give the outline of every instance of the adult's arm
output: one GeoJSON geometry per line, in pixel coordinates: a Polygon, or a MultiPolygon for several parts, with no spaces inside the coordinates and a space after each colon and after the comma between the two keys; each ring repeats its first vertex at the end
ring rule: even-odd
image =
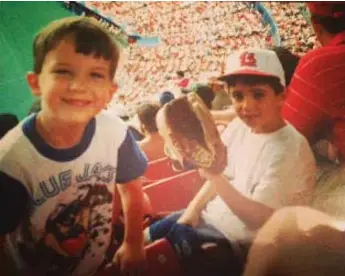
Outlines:
{"type": "Polygon", "coordinates": [[[337,220],[325,214],[313,209],[305,207],[288,207],[277,211],[259,231],[250,249],[244,274],[244,276],[256,276],[279,275],[283,274],[287,276],[320,276],[325,275],[340,276],[344,275],[345,267],[345,223],[337,220]]]}

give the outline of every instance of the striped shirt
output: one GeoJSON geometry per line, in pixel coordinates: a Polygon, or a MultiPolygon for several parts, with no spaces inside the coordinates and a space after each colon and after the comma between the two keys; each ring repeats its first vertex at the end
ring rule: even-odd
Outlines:
{"type": "Polygon", "coordinates": [[[306,136],[310,143],[314,143],[321,139],[327,138],[333,145],[339,149],[340,156],[340,160],[345,161],[345,31],[335,37],[329,44],[324,47],[312,51],[307,54],[301,59],[290,84],[287,97],[282,111],[283,117],[298,129],[302,134],[306,136]]]}

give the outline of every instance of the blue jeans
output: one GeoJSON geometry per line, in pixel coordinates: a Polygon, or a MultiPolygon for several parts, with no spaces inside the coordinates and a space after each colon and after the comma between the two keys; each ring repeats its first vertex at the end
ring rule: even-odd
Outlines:
{"type": "Polygon", "coordinates": [[[182,265],[193,275],[221,275],[241,275],[241,265],[238,259],[233,252],[230,241],[220,232],[211,225],[207,224],[202,220],[197,228],[177,223],[177,221],[184,211],[180,211],[152,224],[149,228],[149,230],[151,241],[154,241],[166,237],[167,239],[174,249],[182,265]],[[206,244],[214,244],[217,248],[217,253],[222,252],[217,258],[215,253],[209,254],[202,246],[206,244]],[[198,273],[195,269],[200,270],[198,273]]]}

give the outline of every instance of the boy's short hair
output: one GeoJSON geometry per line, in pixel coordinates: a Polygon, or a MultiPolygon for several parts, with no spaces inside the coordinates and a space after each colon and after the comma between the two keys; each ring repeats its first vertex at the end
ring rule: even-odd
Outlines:
{"type": "Polygon", "coordinates": [[[227,82],[228,86],[234,86],[238,81],[249,85],[260,84],[269,84],[277,94],[283,92],[286,85],[285,78],[285,73],[282,65],[277,55],[274,51],[266,49],[243,49],[230,54],[227,60],[225,74],[217,79],[227,82]]]}
{"type": "Polygon", "coordinates": [[[153,133],[158,132],[158,129],[156,123],[156,115],[160,108],[161,107],[157,104],[153,103],[147,103],[140,105],[137,110],[137,114],[140,122],[146,129],[149,133],[153,133]]]}
{"type": "Polygon", "coordinates": [[[91,54],[98,58],[101,57],[111,62],[110,73],[111,78],[114,77],[118,64],[120,52],[116,43],[110,32],[95,19],[90,17],[79,16],[75,16],[57,20],[52,22],[41,30],[35,36],[33,44],[34,67],[34,71],[37,75],[41,72],[44,61],[47,54],[58,45],[61,41],[67,37],[71,37],[74,41],[76,47],[75,52],[87,55],[91,54]]]}
{"type": "Polygon", "coordinates": [[[284,91],[284,87],[281,84],[278,78],[273,77],[269,77],[253,75],[238,75],[234,76],[229,76],[229,77],[225,79],[229,87],[234,87],[237,83],[241,83],[252,86],[255,85],[267,84],[268,85],[273,89],[276,94],[280,94],[284,91]]]}

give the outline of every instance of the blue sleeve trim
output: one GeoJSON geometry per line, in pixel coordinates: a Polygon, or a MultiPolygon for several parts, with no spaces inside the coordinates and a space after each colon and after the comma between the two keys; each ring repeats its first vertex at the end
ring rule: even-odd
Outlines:
{"type": "Polygon", "coordinates": [[[28,192],[22,183],[16,180],[4,173],[0,171],[0,215],[1,219],[0,228],[0,235],[4,235],[13,231],[20,223],[24,215],[29,213],[29,206],[30,198],[28,192]]]}
{"type": "Polygon", "coordinates": [[[148,161],[145,155],[141,150],[137,144],[131,132],[127,130],[126,136],[118,151],[118,158],[116,179],[117,183],[125,183],[137,178],[142,175],[143,175],[146,170],[148,163],[148,161]]]}

